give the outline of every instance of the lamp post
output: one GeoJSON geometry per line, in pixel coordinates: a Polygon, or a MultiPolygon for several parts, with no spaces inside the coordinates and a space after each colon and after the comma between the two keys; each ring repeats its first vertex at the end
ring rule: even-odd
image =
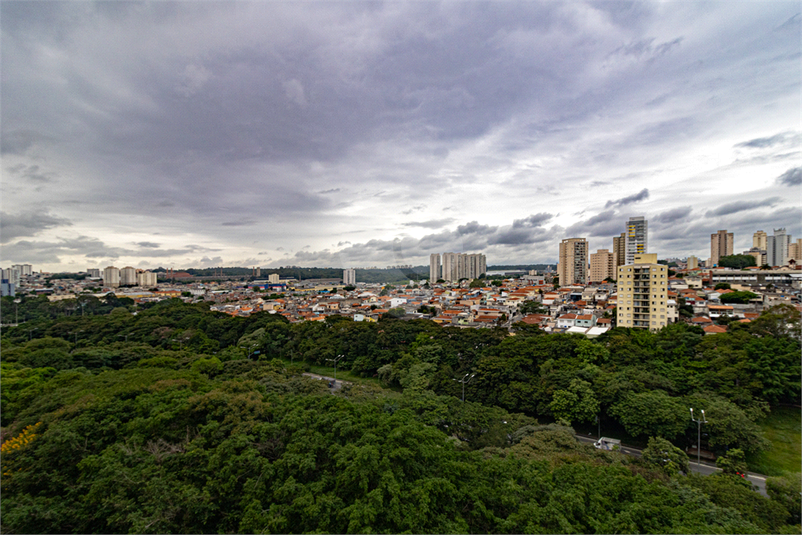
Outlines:
{"type": "Polygon", "coordinates": [[[33,340],[32,339],[32,332],[39,329],[35,328],[34,328],[29,330],[28,329],[29,335],[29,341],[33,340]]]}
{"type": "Polygon", "coordinates": [[[697,464],[700,465],[700,450],[701,428],[701,423],[708,423],[705,417],[704,410],[701,410],[701,418],[694,418],[694,413],[693,408],[690,408],[691,420],[696,423],[697,423],[698,427],[697,448],[697,464]]]}
{"type": "Polygon", "coordinates": [[[20,303],[20,299],[16,299],[14,300],[15,306],[15,325],[17,325],[19,324],[18,317],[18,304],[20,303]]]}
{"type": "Polygon", "coordinates": [[[73,352],[77,347],[77,335],[80,333],[84,332],[82,329],[81,331],[77,331],[71,334],[74,334],[74,341],[73,352]]]}
{"type": "Polygon", "coordinates": [[[129,334],[120,334],[116,336],[119,337],[124,337],[125,339],[126,344],[128,339],[129,334]]]}
{"type": "Polygon", "coordinates": [[[344,355],[339,355],[333,359],[325,359],[328,361],[333,361],[335,370],[334,377],[334,381],[336,385],[337,377],[337,365],[340,360],[346,356],[344,355]]]}
{"type": "Polygon", "coordinates": [[[460,379],[453,379],[453,380],[462,384],[462,403],[464,403],[465,399],[465,385],[471,381],[475,376],[475,374],[471,374],[467,373],[460,379]]]}

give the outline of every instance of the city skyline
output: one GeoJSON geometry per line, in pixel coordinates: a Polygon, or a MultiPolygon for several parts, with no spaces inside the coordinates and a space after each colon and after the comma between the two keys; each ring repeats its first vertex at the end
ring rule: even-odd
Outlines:
{"type": "Polygon", "coordinates": [[[798,3],[453,3],[162,3],[0,2],[2,170],[0,232],[3,265],[29,263],[47,271],[78,271],[115,265],[138,267],[283,266],[426,265],[435,251],[483,251],[493,264],[555,263],[562,239],[586,237],[588,251],[610,249],[631,216],[648,220],[648,251],[661,257],[710,256],[710,235],[723,228],[734,234],[734,253],[750,249],[754,232],[785,228],[788,235],[802,236],[800,201],[800,16],[798,3]]]}

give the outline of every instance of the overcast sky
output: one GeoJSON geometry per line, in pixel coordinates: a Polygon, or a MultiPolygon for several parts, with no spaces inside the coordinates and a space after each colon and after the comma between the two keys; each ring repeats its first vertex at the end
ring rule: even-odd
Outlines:
{"type": "Polygon", "coordinates": [[[586,237],[592,250],[610,248],[630,216],[645,216],[649,223],[649,250],[662,257],[709,256],[710,234],[722,228],[734,232],[736,253],[750,248],[753,231],[785,227],[795,238],[802,237],[802,119],[800,2],[410,2],[81,2],[5,1],[0,3],[2,187],[2,264],[31,263],[37,271],[81,271],[91,267],[323,266],[346,267],[427,264],[430,252],[485,252],[489,264],[555,262],[561,238],[586,237]]]}

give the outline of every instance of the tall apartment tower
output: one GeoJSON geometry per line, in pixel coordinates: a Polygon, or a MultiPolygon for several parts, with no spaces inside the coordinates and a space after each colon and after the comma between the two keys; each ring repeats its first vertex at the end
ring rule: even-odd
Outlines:
{"type": "Polygon", "coordinates": [[[355,269],[343,269],[343,282],[345,286],[355,286],[356,280],[355,269]]]}
{"type": "Polygon", "coordinates": [[[766,263],[771,266],[783,266],[788,263],[789,255],[789,247],[791,243],[791,236],[786,234],[786,228],[774,229],[774,236],[767,236],[767,245],[766,250],[767,256],[766,263]]]}
{"type": "Polygon", "coordinates": [[[562,240],[559,246],[559,261],[558,270],[559,282],[562,285],[579,284],[587,284],[588,256],[587,242],[585,238],[571,238],[562,240]]]}
{"type": "Polygon", "coordinates": [[[648,229],[647,222],[643,216],[631,217],[627,223],[626,236],[625,263],[627,265],[634,264],[635,255],[646,254],[648,243],[648,229]]]}
{"type": "Polygon", "coordinates": [[[620,236],[613,238],[613,250],[612,248],[614,259],[614,274],[611,276],[615,276],[616,271],[618,266],[625,265],[626,261],[626,233],[621,233],[620,236]]]}
{"type": "Polygon", "coordinates": [[[690,270],[694,270],[699,268],[699,262],[697,257],[693,256],[689,256],[687,259],[686,264],[686,269],[690,270]]]}
{"type": "Polygon", "coordinates": [[[466,266],[467,272],[466,277],[472,280],[480,277],[481,275],[486,273],[486,255],[479,253],[468,254],[466,260],[466,266]]]}
{"type": "Polygon", "coordinates": [[[767,233],[762,230],[757,230],[753,235],[753,248],[757,248],[757,249],[765,251],[767,247],[767,233]]]}
{"type": "Polygon", "coordinates": [[[590,273],[589,282],[602,282],[608,278],[614,278],[616,275],[614,261],[614,254],[609,252],[607,249],[601,249],[590,255],[590,273]]]}
{"type": "Polygon", "coordinates": [[[716,266],[719,262],[719,259],[724,256],[728,256],[733,254],[733,233],[725,230],[719,230],[716,234],[711,234],[711,264],[716,266]]]}
{"type": "Polygon", "coordinates": [[[104,286],[114,288],[120,286],[120,270],[113,266],[107,266],[103,271],[103,282],[104,286]]]}
{"type": "Polygon", "coordinates": [[[152,287],[157,286],[157,274],[149,271],[137,270],[137,282],[138,286],[147,287],[152,287]]]}
{"type": "Polygon", "coordinates": [[[802,238],[796,240],[796,242],[791,242],[789,245],[789,262],[792,258],[798,265],[802,260],[802,238]]]}
{"type": "Polygon", "coordinates": [[[430,283],[434,283],[441,278],[441,263],[440,254],[430,254],[430,262],[429,279],[430,283]]]}
{"type": "Polygon", "coordinates": [[[617,310],[617,327],[624,327],[657,330],[667,325],[667,266],[657,263],[657,254],[644,254],[635,256],[633,264],[618,267],[617,282],[618,293],[617,310]]]}
{"type": "Polygon", "coordinates": [[[32,265],[28,264],[20,264],[14,265],[12,267],[13,270],[15,268],[19,270],[20,276],[25,277],[31,276],[33,274],[32,265]]]}
{"type": "Polygon", "coordinates": [[[126,266],[120,270],[120,277],[119,282],[121,286],[137,286],[137,273],[136,269],[130,266],[126,266]]]}

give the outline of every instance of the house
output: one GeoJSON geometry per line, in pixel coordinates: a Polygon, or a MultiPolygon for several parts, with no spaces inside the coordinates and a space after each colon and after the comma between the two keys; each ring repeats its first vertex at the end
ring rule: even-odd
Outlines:
{"type": "Polygon", "coordinates": [[[565,329],[572,327],[576,325],[576,321],[577,315],[569,313],[561,315],[557,319],[557,329],[567,328],[565,329]]]}
{"type": "Polygon", "coordinates": [[[575,327],[581,327],[587,329],[596,325],[597,321],[595,316],[591,314],[584,314],[576,316],[575,321],[575,327]]]}

